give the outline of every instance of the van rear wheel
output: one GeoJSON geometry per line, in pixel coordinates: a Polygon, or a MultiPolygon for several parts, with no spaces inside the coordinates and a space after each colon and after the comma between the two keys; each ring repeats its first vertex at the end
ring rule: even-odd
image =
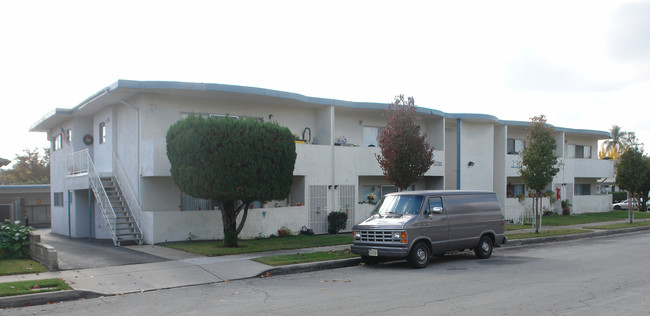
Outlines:
{"type": "Polygon", "coordinates": [[[480,259],[486,259],[490,257],[492,253],[493,249],[493,242],[492,240],[489,236],[485,235],[483,236],[482,236],[476,248],[474,249],[476,257],[480,259]]]}
{"type": "Polygon", "coordinates": [[[423,242],[419,242],[413,247],[407,258],[407,262],[414,268],[422,268],[426,267],[428,263],[431,256],[431,251],[427,245],[423,242]]]}

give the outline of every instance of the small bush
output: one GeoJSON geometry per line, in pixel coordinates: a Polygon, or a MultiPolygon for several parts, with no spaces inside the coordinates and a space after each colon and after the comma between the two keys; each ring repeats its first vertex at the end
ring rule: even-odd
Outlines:
{"type": "Polygon", "coordinates": [[[21,225],[19,221],[11,222],[6,220],[2,223],[0,223],[0,258],[19,258],[26,257],[29,253],[29,234],[34,228],[21,225]]]}
{"type": "Polygon", "coordinates": [[[328,223],[329,221],[328,232],[330,234],[337,234],[340,230],[345,228],[346,227],[347,215],[345,212],[331,212],[328,216],[328,223]]]}
{"type": "Polygon", "coordinates": [[[625,191],[618,191],[612,193],[612,203],[617,203],[623,201],[627,199],[627,192],[625,191]]]}

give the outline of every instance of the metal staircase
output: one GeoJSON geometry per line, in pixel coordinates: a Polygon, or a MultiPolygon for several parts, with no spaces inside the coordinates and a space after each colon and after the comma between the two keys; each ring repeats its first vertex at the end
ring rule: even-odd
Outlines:
{"type": "Polygon", "coordinates": [[[111,231],[115,245],[119,246],[123,243],[133,243],[142,244],[143,240],[142,234],[138,224],[133,214],[117,181],[114,177],[100,177],[100,180],[112,209],[115,215],[114,220],[111,224],[111,231]]]}
{"type": "Polygon", "coordinates": [[[115,246],[119,246],[125,243],[132,243],[143,244],[143,233],[139,223],[142,217],[142,212],[139,203],[130,186],[125,173],[116,155],[113,153],[113,173],[100,175],[97,171],[87,149],[68,155],[68,171],[69,175],[74,175],[87,174],[91,188],[115,246]]]}

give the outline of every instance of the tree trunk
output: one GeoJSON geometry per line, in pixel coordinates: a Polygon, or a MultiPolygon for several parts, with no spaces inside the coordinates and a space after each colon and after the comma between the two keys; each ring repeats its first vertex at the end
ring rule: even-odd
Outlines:
{"type": "Polygon", "coordinates": [[[534,231],[538,234],[540,233],[541,219],[541,213],[539,207],[539,199],[537,195],[538,194],[536,194],[533,199],[533,203],[535,211],[536,223],[536,231],[534,231]]]}
{"type": "Polygon", "coordinates": [[[235,209],[235,201],[225,201],[219,203],[222,215],[223,229],[224,236],[223,243],[223,247],[238,247],[238,238],[236,221],[237,217],[237,213],[235,209]]]}

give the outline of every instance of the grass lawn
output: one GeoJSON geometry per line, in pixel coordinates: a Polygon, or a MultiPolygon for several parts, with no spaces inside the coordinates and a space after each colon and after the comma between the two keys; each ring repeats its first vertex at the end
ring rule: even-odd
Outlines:
{"type": "Polygon", "coordinates": [[[273,266],[278,266],[302,263],[306,263],[320,261],[324,261],[360,257],[357,255],[351,253],[349,249],[325,252],[305,253],[299,253],[287,255],[282,255],[254,258],[253,260],[257,262],[273,266]]]}
{"type": "Polygon", "coordinates": [[[0,297],[9,296],[20,295],[44,292],[48,292],[64,290],[71,289],[63,280],[54,278],[55,279],[49,279],[26,281],[10,282],[4,283],[0,283],[0,297]]]}
{"type": "Polygon", "coordinates": [[[352,244],[352,238],[351,234],[339,234],[337,235],[302,235],[283,237],[277,237],[261,239],[243,240],[238,241],[239,248],[227,248],[223,247],[223,241],[195,241],[167,243],[159,244],[162,246],[206,256],[218,256],[278,250],[307,248],[325,246],[352,244]]]}
{"type": "Polygon", "coordinates": [[[35,273],[48,272],[47,268],[35,261],[31,259],[25,258],[19,259],[0,259],[0,275],[7,275],[24,274],[35,273]]]}
{"type": "MultiPolygon", "coordinates": [[[[599,213],[580,214],[567,216],[563,215],[552,215],[543,217],[542,222],[542,226],[561,226],[581,224],[611,221],[628,219],[628,211],[624,210],[622,211],[614,211],[599,213]]],[[[645,219],[650,218],[650,212],[634,212],[634,219],[645,219]]]]}
{"type": "Polygon", "coordinates": [[[506,237],[510,240],[523,239],[532,238],[545,237],[565,235],[578,234],[580,233],[591,232],[591,230],[579,229],[553,229],[551,230],[543,230],[538,234],[533,232],[529,233],[507,234],[506,233],[506,237]]]}
{"type": "Polygon", "coordinates": [[[646,226],[650,226],[650,221],[644,221],[642,222],[636,222],[632,224],[628,223],[621,223],[608,225],[598,226],[592,226],[589,228],[608,230],[618,229],[635,227],[646,226]]]}

